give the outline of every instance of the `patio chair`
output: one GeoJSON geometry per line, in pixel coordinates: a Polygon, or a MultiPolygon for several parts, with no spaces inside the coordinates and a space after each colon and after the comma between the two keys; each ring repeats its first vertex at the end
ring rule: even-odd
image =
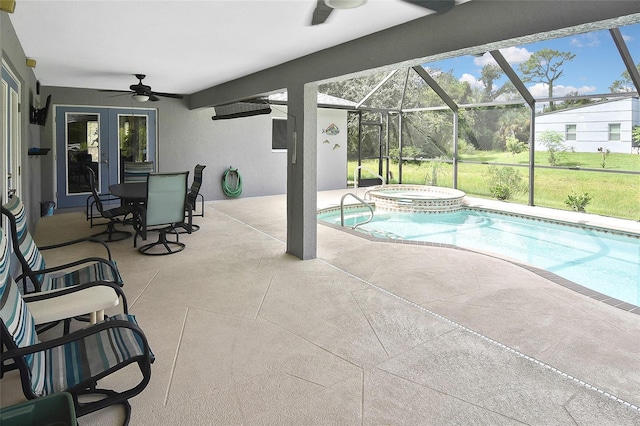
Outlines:
{"type": "Polygon", "coordinates": [[[176,225],[184,222],[185,214],[188,172],[149,174],[147,182],[147,198],[146,207],[141,207],[139,227],[134,239],[134,247],[136,247],[138,234],[146,241],[147,231],[159,231],[158,241],[140,247],[138,252],[148,255],[165,255],[182,251],[185,247],[184,243],[179,242],[179,235],[176,231],[176,225]],[[167,238],[167,233],[175,233],[176,240],[170,242],[167,238]],[[161,250],[154,249],[161,245],[161,250]]]}
{"type": "Polygon", "coordinates": [[[192,220],[193,216],[197,216],[204,217],[205,206],[204,205],[204,199],[203,195],[199,193],[203,178],[203,169],[207,167],[204,165],[197,164],[194,169],[194,179],[190,188],[187,194],[187,201],[186,212],[188,216],[188,221],[177,224],[179,234],[180,233],[193,233],[201,228],[197,225],[193,225],[192,220]],[[199,198],[201,202],[201,210],[200,214],[196,214],[196,206],[199,198]]]}
{"type": "MultiPolygon", "coordinates": [[[[108,235],[104,241],[110,242],[119,241],[130,237],[133,233],[123,230],[117,230],[114,226],[118,223],[124,224],[129,215],[133,216],[134,212],[133,207],[129,205],[123,205],[113,208],[105,209],[103,204],[104,198],[98,192],[96,185],[96,176],[93,169],[87,167],[86,172],[88,176],[89,183],[92,194],[93,202],[101,217],[108,220],[107,227],[103,232],[93,234],[92,237],[98,237],[102,235],[108,235]]],[[[93,225],[93,218],[90,223],[93,225]]]]}
{"type": "Polygon", "coordinates": [[[61,337],[41,342],[36,331],[34,319],[9,271],[9,258],[7,238],[0,232],[0,336],[2,340],[0,359],[0,379],[6,371],[18,369],[24,396],[29,400],[60,392],[71,393],[78,418],[111,405],[122,404],[125,409],[125,425],[129,422],[131,410],[128,400],[141,392],[148,385],[151,375],[151,364],[154,358],[144,333],[132,315],[115,315],[104,321],[61,337]],[[123,391],[98,388],[98,382],[118,370],[131,366],[127,371],[130,377],[136,364],[138,368],[140,380],[134,386],[123,391]]]}
{"type": "Polygon", "coordinates": [[[123,171],[123,182],[145,182],[148,175],[154,172],[154,162],[124,162],[123,171]]]}
{"type": "Polygon", "coordinates": [[[84,238],[48,246],[38,247],[29,232],[27,227],[25,207],[19,198],[15,196],[1,207],[1,212],[8,220],[14,253],[21,265],[20,275],[16,277],[16,281],[21,282],[23,294],[53,290],[100,281],[112,283],[122,299],[124,312],[127,312],[126,298],[122,290],[123,282],[115,262],[107,245],[102,241],[92,238],[84,238]],[[107,258],[95,257],[89,257],[51,267],[47,267],[42,251],[71,246],[79,243],[89,243],[96,244],[105,249],[107,258]]]}

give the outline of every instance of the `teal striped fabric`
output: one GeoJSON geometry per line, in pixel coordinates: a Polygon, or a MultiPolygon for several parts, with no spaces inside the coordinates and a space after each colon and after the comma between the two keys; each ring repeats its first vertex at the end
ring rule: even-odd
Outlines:
{"type": "MultiPolygon", "coordinates": [[[[94,262],[84,266],[80,266],[76,269],[37,275],[42,291],[53,290],[95,281],[100,280],[123,283],[116,266],[116,273],[109,267],[102,263],[94,262]]],[[[28,230],[24,203],[16,196],[3,206],[15,217],[18,238],[20,251],[32,271],[44,270],[47,266],[45,260],[30,234],[28,230]]],[[[114,266],[116,262],[111,262],[114,266]]]]}
{"type": "MultiPolygon", "coordinates": [[[[65,390],[106,371],[113,367],[133,358],[144,354],[144,344],[137,334],[127,328],[111,328],[91,335],[85,338],[45,351],[44,356],[46,368],[45,372],[44,393],[49,394],[65,390]]],[[[107,318],[105,321],[122,320],[137,324],[134,316],[121,314],[107,318]]]]}
{"type": "MultiPolygon", "coordinates": [[[[27,307],[15,282],[9,272],[9,258],[7,241],[4,232],[0,232],[0,318],[4,327],[13,338],[14,344],[18,347],[27,347],[39,342],[36,332],[33,318],[27,307]]],[[[27,364],[31,371],[31,385],[34,393],[41,396],[45,385],[45,359],[43,351],[25,356],[27,364]]],[[[3,342],[10,348],[9,342],[3,342]]]]}
{"type": "MultiPolygon", "coordinates": [[[[4,205],[4,206],[15,218],[18,241],[20,251],[28,264],[31,270],[35,271],[44,269],[46,268],[45,261],[29,232],[27,227],[26,210],[19,197],[15,196],[4,205]]],[[[37,276],[39,282],[42,284],[44,277],[42,275],[37,276]]]]}
{"type": "Polygon", "coordinates": [[[146,182],[147,178],[149,174],[154,172],[154,162],[124,162],[124,173],[123,182],[146,182]]]}

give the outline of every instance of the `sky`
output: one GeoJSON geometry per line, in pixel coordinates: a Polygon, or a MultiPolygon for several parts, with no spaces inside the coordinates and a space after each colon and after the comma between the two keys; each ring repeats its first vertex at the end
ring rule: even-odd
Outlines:
{"type": "MultiPolygon", "coordinates": [[[[532,54],[544,48],[548,48],[562,52],[570,52],[575,54],[575,58],[563,66],[564,75],[554,83],[553,97],[562,96],[575,91],[582,95],[610,93],[609,88],[615,79],[620,79],[625,68],[609,30],[604,30],[524,45],[501,49],[501,53],[511,65],[518,75],[521,75],[518,68],[519,64],[527,60],[532,54]]],[[[427,64],[429,68],[437,67],[445,71],[453,70],[455,75],[459,80],[468,81],[472,86],[482,88],[483,84],[479,81],[482,67],[488,63],[496,63],[487,52],[483,57],[466,56],[427,64]]],[[[635,64],[640,63],[640,24],[619,27],[635,64]]],[[[535,98],[548,98],[548,89],[546,84],[525,83],[535,98]]],[[[505,76],[498,82],[498,86],[507,81],[505,76]]]]}

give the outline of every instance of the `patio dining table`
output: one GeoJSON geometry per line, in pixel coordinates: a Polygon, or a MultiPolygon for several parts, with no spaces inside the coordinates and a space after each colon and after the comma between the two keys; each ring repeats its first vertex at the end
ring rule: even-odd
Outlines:
{"type": "Polygon", "coordinates": [[[146,201],[147,195],[147,182],[127,182],[125,183],[121,183],[110,185],[109,188],[111,194],[120,198],[126,203],[137,204],[142,204],[146,201]]]}

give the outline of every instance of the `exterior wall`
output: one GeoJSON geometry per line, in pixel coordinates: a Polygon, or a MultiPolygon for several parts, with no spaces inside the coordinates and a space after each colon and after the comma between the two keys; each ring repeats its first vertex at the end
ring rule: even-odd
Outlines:
{"type": "MultiPolygon", "coordinates": [[[[163,98],[159,102],[139,104],[133,106],[156,108],[158,112],[158,131],[157,170],[161,172],[188,170],[192,172],[197,162],[207,166],[203,173],[201,192],[207,201],[227,198],[222,190],[221,179],[225,170],[231,166],[239,170],[243,183],[242,197],[282,194],[286,193],[286,151],[272,151],[272,117],[286,117],[286,106],[273,106],[273,114],[227,120],[212,121],[213,109],[189,110],[183,100],[163,98]]],[[[335,123],[341,131],[339,135],[323,137],[331,139],[331,148],[336,144],[341,147],[333,150],[321,142],[322,131],[318,128],[318,139],[323,146],[318,149],[318,161],[321,166],[318,176],[318,189],[337,189],[346,187],[346,111],[322,110],[319,114],[319,125],[335,123]]],[[[56,87],[44,87],[43,96],[52,95],[51,111],[55,111],[55,105],[71,105],[121,107],[131,106],[130,96],[119,96],[94,90],[56,87]]],[[[45,163],[43,174],[53,178],[44,180],[42,189],[43,199],[54,200],[55,188],[53,156],[46,156],[39,160],[45,163]]],[[[42,133],[43,146],[54,148],[54,117],[50,117],[42,133]]]]}
{"type": "MultiPolygon", "coordinates": [[[[343,110],[318,108],[317,145],[317,191],[339,189],[344,189],[347,185],[347,112],[343,110]],[[339,132],[335,135],[333,131],[326,131],[333,123],[339,132]]],[[[287,106],[274,106],[273,109],[272,117],[277,117],[286,118],[287,106]]],[[[286,156],[286,151],[283,150],[272,154],[286,156]]]]}
{"type": "Polygon", "coordinates": [[[536,117],[536,150],[547,150],[539,141],[540,136],[545,130],[559,131],[564,137],[566,124],[576,124],[576,141],[564,141],[567,148],[573,149],[578,152],[597,152],[598,148],[608,149],[612,152],[625,153],[632,153],[632,129],[634,125],[640,125],[640,100],[636,98],[628,98],[619,100],[543,114],[536,117]],[[609,124],[620,123],[620,141],[609,141],[609,124]]]}
{"type": "MultiPolygon", "coordinates": [[[[21,145],[20,162],[20,195],[25,204],[28,214],[29,229],[33,232],[40,216],[40,203],[42,199],[40,189],[41,179],[42,157],[27,155],[29,147],[41,147],[40,138],[41,126],[29,124],[29,106],[33,105],[39,108],[42,97],[36,93],[36,80],[33,70],[26,66],[26,56],[20,44],[12,24],[6,12],[0,12],[0,50],[2,54],[2,58],[9,66],[21,85],[21,94],[20,105],[21,109],[20,124],[21,145]]],[[[5,146],[0,148],[0,164],[2,179],[0,186],[2,195],[6,193],[6,174],[4,169],[5,159],[5,146]]],[[[7,201],[3,199],[3,203],[7,201]]]]}

